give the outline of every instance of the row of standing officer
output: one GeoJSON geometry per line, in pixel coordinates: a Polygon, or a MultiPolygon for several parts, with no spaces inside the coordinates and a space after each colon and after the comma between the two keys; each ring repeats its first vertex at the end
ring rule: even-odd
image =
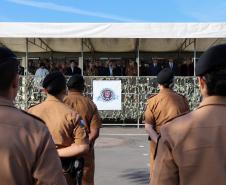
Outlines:
{"type": "Polygon", "coordinates": [[[62,163],[64,168],[64,163],[74,163],[73,156],[83,156],[84,162],[82,180],[72,172],[67,174],[65,171],[65,176],[69,185],[75,184],[76,180],[77,184],[88,185],[94,185],[94,144],[99,135],[99,131],[101,126],[101,120],[97,109],[94,103],[88,98],[83,96],[82,93],[84,89],[84,78],[80,75],[75,75],[70,78],[68,84],[69,92],[66,97],[66,80],[63,74],[59,72],[53,72],[46,76],[43,82],[43,87],[47,93],[47,99],[43,102],[28,109],[28,112],[42,119],[46,124],[58,149],[59,154],[63,159],[62,163]]]}
{"type": "MultiPolygon", "coordinates": [[[[99,130],[101,126],[100,118],[96,107],[92,101],[82,96],[82,89],[73,88],[73,83],[71,83],[71,90],[77,93],[75,99],[74,105],[78,104],[78,109],[72,106],[70,107],[64,104],[63,102],[66,91],[66,81],[64,77],[61,73],[54,73],[47,75],[43,82],[43,86],[48,95],[47,99],[43,102],[29,109],[28,113],[18,109],[13,105],[19,85],[19,74],[18,76],[19,63],[14,53],[9,49],[2,47],[0,50],[0,121],[0,157],[2,161],[0,168],[0,174],[1,184],[14,185],[29,185],[33,184],[42,185],[63,185],[76,183],[74,177],[67,173],[63,174],[61,162],[59,157],[68,157],[80,155],[88,151],[87,157],[92,157],[85,165],[85,175],[88,174],[83,180],[83,184],[94,184],[93,178],[94,168],[94,151],[93,146],[99,134],[99,130]],[[77,113],[82,110],[84,105],[86,112],[77,113]]],[[[70,94],[67,98],[70,99],[70,94]]]]}
{"type": "MultiPolygon", "coordinates": [[[[151,180],[151,185],[174,185],[178,184],[185,185],[211,185],[216,183],[219,185],[225,185],[226,179],[226,171],[225,167],[226,159],[226,125],[225,127],[226,104],[226,45],[220,45],[211,48],[201,56],[200,60],[197,65],[196,74],[198,76],[199,86],[203,99],[198,109],[189,113],[170,120],[160,128],[160,138],[156,130],[157,124],[153,121],[156,118],[152,106],[148,105],[146,111],[153,115],[148,118],[149,114],[145,114],[146,127],[151,138],[154,142],[158,142],[158,147],[154,147],[157,154],[151,180]]],[[[14,54],[9,50],[5,48],[0,48],[0,134],[0,146],[1,144],[0,156],[3,160],[0,169],[1,184],[24,184],[67,184],[63,176],[60,162],[53,141],[47,128],[41,120],[22,111],[15,108],[13,104],[18,88],[18,68],[19,64],[14,54]]],[[[78,114],[69,108],[65,118],[71,121],[70,127],[74,128],[72,134],[74,137],[67,140],[66,148],[61,148],[63,142],[59,144],[59,151],[60,156],[70,156],[75,154],[78,150],[83,151],[87,150],[88,140],[85,127],[80,121],[78,114]],[[73,142],[81,143],[82,147],[77,149],[73,142]]],[[[55,138],[60,140],[64,137],[69,136],[67,132],[68,128],[62,125],[62,138],[55,138]]],[[[51,78],[43,84],[48,93],[48,85],[52,81],[51,78]]],[[[52,101],[56,103],[63,103],[52,97],[52,101]]]]}
{"type": "Polygon", "coordinates": [[[149,99],[144,116],[144,120],[147,131],[151,139],[151,178],[150,185],[211,185],[215,184],[220,185],[226,185],[226,99],[226,44],[212,47],[202,54],[196,66],[196,76],[198,76],[198,81],[200,92],[202,96],[202,101],[196,110],[188,112],[187,104],[185,99],[175,94],[172,90],[161,87],[171,83],[164,83],[172,78],[170,71],[161,71],[158,76],[158,81],[160,85],[160,93],[149,99]]]}

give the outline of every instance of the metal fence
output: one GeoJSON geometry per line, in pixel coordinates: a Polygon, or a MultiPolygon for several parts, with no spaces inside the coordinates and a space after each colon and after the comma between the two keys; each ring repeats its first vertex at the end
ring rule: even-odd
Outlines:
{"type": "MultiPolygon", "coordinates": [[[[122,110],[112,111],[99,111],[102,119],[109,123],[105,125],[122,125],[126,126],[129,125],[133,125],[138,127],[143,124],[141,124],[142,117],[146,102],[149,96],[158,93],[159,89],[157,84],[156,77],[149,77],[151,76],[143,77],[98,77],[96,76],[92,77],[85,77],[86,87],[84,94],[92,99],[93,87],[93,80],[121,80],[122,84],[122,110]]],[[[18,107],[22,109],[27,109],[27,108],[44,100],[46,96],[41,89],[41,85],[42,79],[39,79],[33,76],[20,76],[20,86],[19,90],[18,95],[15,102],[18,107]]],[[[193,109],[199,104],[200,100],[200,96],[197,84],[197,81],[195,77],[175,77],[175,81],[174,90],[179,93],[187,97],[191,109],[193,109]]]]}

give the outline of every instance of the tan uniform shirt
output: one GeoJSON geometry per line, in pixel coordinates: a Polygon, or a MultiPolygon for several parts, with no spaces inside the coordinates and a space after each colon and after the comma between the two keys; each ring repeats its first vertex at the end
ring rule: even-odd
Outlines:
{"type": "Polygon", "coordinates": [[[159,133],[160,127],[173,118],[178,116],[188,111],[189,111],[189,106],[187,101],[185,97],[181,95],[177,94],[177,93],[170,89],[163,89],[156,95],[152,97],[148,100],[146,110],[144,114],[145,121],[148,123],[152,124],[158,133],[159,133]]]}
{"type": "Polygon", "coordinates": [[[12,103],[6,99],[0,98],[0,157],[1,161],[0,168],[0,184],[3,185],[54,185],[66,185],[66,182],[62,172],[61,162],[60,161],[53,142],[48,130],[44,124],[39,120],[28,114],[21,111],[14,107],[12,103]]]}
{"type": "Polygon", "coordinates": [[[43,102],[35,106],[31,107],[28,111],[30,113],[42,119],[46,124],[53,138],[55,144],[59,147],[65,147],[69,146],[74,143],[79,145],[82,144],[88,144],[88,137],[86,132],[84,128],[81,127],[76,114],[72,109],[56,98],[54,96],[48,95],[47,99],[43,102]]]}
{"type": "MultiPolygon", "coordinates": [[[[82,92],[69,92],[69,96],[65,97],[64,102],[71,107],[81,115],[82,119],[86,122],[87,128],[87,129],[90,133],[90,128],[99,129],[101,126],[101,119],[96,106],[88,97],[82,96],[82,92]]],[[[83,174],[83,176],[82,185],[93,185],[94,183],[94,171],[95,167],[94,156],[94,148],[92,148],[88,153],[84,155],[85,163],[83,174]]]]}
{"type": "Polygon", "coordinates": [[[90,132],[90,128],[101,128],[101,119],[96,106],[89,98],[82,95],[82,93],[78,92],[69,92],[68,96],[65,97],[64,102],[64,103],[68,105],[81,115],[82,119],[86,122],[88,131],[90,132]]]}
{"type": "Polygon", "coordinates": [[[153,185],[226,185],[226,97],[211,96],[204,99],[197,110],[173,120],[161,128],[161,137],[158,149],[158,152],[156,160],[156,166],[154,172],[154,176],[151,183],[153,185]]]}

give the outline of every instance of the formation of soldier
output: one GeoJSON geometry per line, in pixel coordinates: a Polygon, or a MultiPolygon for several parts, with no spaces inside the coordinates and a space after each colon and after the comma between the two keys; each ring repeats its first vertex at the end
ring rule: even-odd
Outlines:
{"type": "MultiPolygon", "coordinates": [[[[2,161],[0,168],[0,178],[1,184],[14,185],[29,185],[33,184],[42,185],[73,185],[77,184],[88,185],[94,185],[95,158],[94,144],[99,135],[101,124],[101,120],[96,106],[90,99],[82,95],[85,86],[83,77],[79,75],[72,76],[67,83],[64,75],[60,72],[49,73],[45,78],[42,85],[47,95],[47,99],[39,104],[31,107],[25,112],[14,107],[13,102],[17,94],[19,77],[19,62],[13,52],[6,48],[0,48],[0,157],[2,161]]],[[[170,68],[163,69],[157,76],[160,92],[148,100],[144,116],[145,128],[149,136],[150,144],[150,185],[212,185],[216,183],[220,185],[226,184],[226,102],[226,44],[212,47],[202,54],[196,68],[196,73],[202,98],[202,102],[196,110],[189,112],[189,107],[186,98],[172,91],[174,74],[170,68]]]]}
{"type": "Polygon", "coordinates": [[[19,84],[19,62],[13,52],[6,48],[0,48],[0,136],[0,156],[3,162],[0,168],[0,178],[1,184],[14,185],[29,185],[33,184],[46,185],[82,185],[94,185],[94,171],[95,167],[94,150],[94,144],[99,135],[99,131],[101,127],[101,120],[95,104],[88,98],[82,95],[84,87],[84,78],[80,75],[72,76],[67,85],[64,75],[60,72],[53,72],[48,74],[43,81],[43,87],[47,95],[47,99],[39,104],[29,108],[26,113],[14,107],[13,102],[16,96],[19,84]],[[69,92],[66,97],[68,87],[69,92]]]}
{"type": "Polygon", "coordinates": [[[196,75],[198,78],[199,89],[202,96],[202,101],[196,110],[189,112],[186,100],[168,88],[172,82],[172,75],[170,71],[161,71],[158,76],[158,81],[160,85],[160,93],[149,99],[144,116],[145,127],[151,139],[150,144],[151,156],[151,176],[150,185],[214,185],[212,184],[222,185],[226,185],[226,170],[225,166],[226,160],[226,75],[226,44],[212,47],[202,54],[196,66],[196,75]]]}

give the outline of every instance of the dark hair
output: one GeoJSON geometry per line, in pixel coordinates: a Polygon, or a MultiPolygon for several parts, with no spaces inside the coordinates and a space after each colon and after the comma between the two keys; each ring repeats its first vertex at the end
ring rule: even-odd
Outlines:
{"type": "Polygon", "coordinates": [[[8,90],[12,82],[18,73],[19,69],[19,62],[11,61],[7,61],[9,62],[6,62],[2,64],[0,64],[0,91],[3,91],[4,92],[8,90]]]}
{"type": "Polygon", "coordinates": [[[43,82],[43,88],[45,88],[49,94],[53,95],[54,96],[59,95],[62,91],[66,90],[66,80],[64,76],[61,72],[51,72],[53,73],[49,73],[45,78],[43,82]]]}
{"type": "Polygon", "coordinates": [[[74,90],[83,91],[85,86],[84,85],[84,80],[83,76],[79,75],[80,74],[76,74],[72,76],[69,80],[67,84],[68,89],[70,90],[74,90]]]}
{"type": "Polygon", "coordinates": [[[70,64],[73,63],[77,66],[78,66],[78,62],[75,60],[70,60],[70,64]]]}
{"type": "Polygon", "coordinates": [[[18,73],[19,71],[19,62],[16,58],[16,56],[12,51],[7,48],[3,47],[0,47],[0,91],[4,93],[9,90],[9,88],[12,82],[18,73]]]}
{"type": "Polygon", "coordinates": [[[215,70],[205,75],[204,76],[206,82],[208,94],[210,96],[214,95],[221,96],[226,96],[226,67],[223,68],[218,70],[215,70]]]}

